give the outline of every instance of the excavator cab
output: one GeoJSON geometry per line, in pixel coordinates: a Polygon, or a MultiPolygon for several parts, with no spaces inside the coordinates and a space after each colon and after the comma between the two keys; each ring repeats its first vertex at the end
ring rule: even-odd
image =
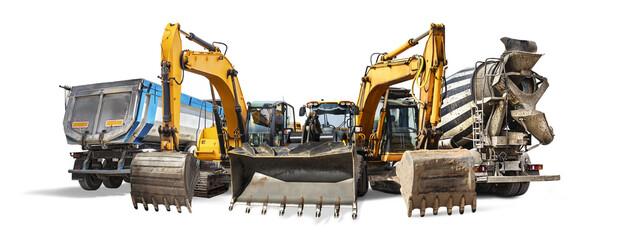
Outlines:
{"type": "Polygon", "coordinates": [[[384,134],[384,136],[381,151],[382,153],[395,152],[402,152],[414,149],[417,144],[417,103],[412,99],[405,99],[403,100],[389,100],[386,118],[386,131],[390,134],[384,134]]]}

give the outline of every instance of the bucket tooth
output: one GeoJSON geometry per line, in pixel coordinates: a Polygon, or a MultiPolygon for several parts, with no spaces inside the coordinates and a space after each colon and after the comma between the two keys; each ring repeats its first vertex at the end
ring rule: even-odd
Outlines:
{"type": "Polygon", "coordinates": [[[448,215],[452,215],[452,209],[454,205],[453,202],[452,196],[451,196],[448,201],[447,208],[447,213],[448,215]]]}
{"type": "Polygon", "coordinates": [[[334,218],[339,218],[340,204],[340,200],[339,196],[336,200],[336,202],[334,208],[334,218]]]}
{"type": "Polygon", "coordinates": [[[352,218],[353,220],[357,219],[357,205],[356,201],[353,202],[352,213],[352,218]]]}
{"type": "Polygon", "coordinates": [[[475,213],[477,209],[477,198],[478,197],[474,196],[472,201],[471,208],[472,212],[475,213]]]}
{"type": "Polygon", "coordinates": [[[136,209],[138,209],[138,206],[135,199],[133,198],[132,197],[133,207],[136,209]]]}
{"type": "Polygon", "coordinates": [[[230,204],[228,210],[231,211],[233,210],[234,205],[237,200],[237,197],[232,197],[231,201],[230,199],[230,204]]]}
{"type": "Polygon", "coordinates": [[[192,209],[189,199],[185,199],[187,210],[188,208],[189,213],[192,213],[192,209]]]}
{"type": "Polygon", "coordinates": [[[283,216],[285,214],[286,202],[286,196],[283,196],[282,200],[280,204],[280,207],[279,216],[283,216]]]}
{"type": "Polygon", "coordinates": [[[245,213],[250,213],[251,204],[252,200],[252,196],[250,196],[247,200],[245,213]]]}
{"type": "Polygon", "coordinates": [[[438,210],[440,205],[439,204],[439,199],[437,196],[434,201],[433,208],[433,214],[436,215],[438,214],[438,210]]]}
{"type": "Polygon", "coordinates": [[[465,204],[465,198],[466,197],[462,196],[460,202],[459,208],[459,212],[460,214],[464,214],[465,204]]]}
{"type": "Polygon", "coordinates": [[[167,211],[170,211],[170,204],[168,202],[166,196],[163,200],[165,207],[167,211]]]}
{"type": "Polygon", "coordinates": [[[413,205],[414,207],[413,199],[409,198],[407,205],[407,214],[409,218],[412,217],[413,205]]]}
{"type": "Polygon", "coordinates": [[[174,201],[177,209],[178,213],[181,213],[182,212],[181,207],[178,200],[177,201],[177,197],[174,201]]]}
{"type": "Polygon", "coordinates": [[[141,197],[142,203],[145,210],[146,211],[148,211],[148,205],[143,197],[141,197]]]}
{"type": "Polygon", "coordinates": [[[315,217],[318,218],[321,216],[322,204],[322,199],[323,201],[322,197],[320,197],[318,203],[316,205],[316,210],[315,217]]]}
{"type": "Polygon", "coordinates": [[[154,208],[154,209],[157,213],[159,210],[158,206],[158,202],[156,201],[155,197],[152,196],[152,204],[154,208]]]}
{"type": "Polygon", "coordinates": [[[269,199],[269,196],[266,196],[265,200],[262,207],[261,214],[264,215],[265,215],[267,211],[267,207],[269,199]]]}
{"type": "Polygon", "coordinates": [[[425,198],[421,198],[423,199],[421,200],[419,210],[420,208],[420,216],[423,217],[425,216],[426,204],[426,200],[425,198]]]}
{"type": "Polygon", "coordinates": [[[297,216],[300,217],[302,216],[304,205],[304,198],[302,197],[301,196],[298,206],[297,216]]]}

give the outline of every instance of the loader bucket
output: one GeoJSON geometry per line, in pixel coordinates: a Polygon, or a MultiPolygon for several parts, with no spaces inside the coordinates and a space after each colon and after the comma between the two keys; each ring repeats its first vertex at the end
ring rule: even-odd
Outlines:
{"type": "Polygon", "coordinates": [[[229,152],[231,164],[231,176],[232,198],[230,205],[231,211],[235,203],[246,204],[246,213],[250,211],[251,205],[262,205],[262,214],[266,214],[267,205],[275,205],[280,207],[279,215],[283,215],[286,206],[298,206],[298,215],[301,216],[303,207],[307,205],[316,205],[316,217],[319,217],[323,205],[328,205],[334,207],[334,217],[338,217],[340,206],[352,204],[353,208],[353,218],[356,218],[356,207],[354,169],[354,155],[353,148],[340,142],[319,143],[315,142],[308,142],[293,148],[285,147],[278,147],[272,148],[265,143],[255,148],[246,143],[241,147],[229,152]]]}
{"type": "Polygon", "coordinates": [[[405,152],[401,160],[396,166],[396,172],[401,188],[400,190],[408,210],[409,218],[413,209],[420,209],[420,215],[424,217],[426,208],[433,208],[433,213],[437,215],[439,207],[446,207],[449,215],[451,214],[453,206],[459,206],[461,215],[464,211],[464,205],[470,205],[473,213],[476,209],[475,177],[473,167],[473,158],[468,150],[462,149],[452,149],[450,150],[417,150],[405,152]]]}

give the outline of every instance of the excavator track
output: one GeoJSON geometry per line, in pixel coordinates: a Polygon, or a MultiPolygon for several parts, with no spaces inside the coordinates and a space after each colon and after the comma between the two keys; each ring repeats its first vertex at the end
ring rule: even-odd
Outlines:
{"type": "Polygon", "coordinates": [[[219,169],[215,170],[211,169],[200,169],[199,179],[194,189],[194,197],[210,198],[224,193],[229,190],[230,182],[230,176],[226,169],[219,169]]]}
{"type": "Polygon", "coordinates": [[[473,159],[468,150],[462,149],[455,149],[451,150],[418,150],[405,152],[402,159],[396,166],[396,173],[401,186],[400,190],[407,207],[407,213],[410,218],[414,209],[419,209],[421,218],[425,216],[426,208],[433,208],[433,215],[437,215],[439,207],[446,207],[448,215],[452,215],[452,208],[459,205],[459,211],[462,215],[466,205],[471,205],[472,212],[476,212],[476,203],[477,195],[475,189],[476,187],[473,166],[473,159]]]}
{"type": "Polygon", "coordinates": [[[148,211],[148,205],[152,204],[155,211],[159,210],[158,205],[164,205],[167,211],[170,211],[170,206],[175,206],[181,214],[181,207],[184,206],[192,213],[191,203],[195,186],[198,180],[199,172],[199,163],[191,154],[174,152],[151,152],[137,154],[133,160],[130,173],[131,183],[131,196],[134,208],[138,210],[138,204],[142,203],[145,210],[148,211]]]}

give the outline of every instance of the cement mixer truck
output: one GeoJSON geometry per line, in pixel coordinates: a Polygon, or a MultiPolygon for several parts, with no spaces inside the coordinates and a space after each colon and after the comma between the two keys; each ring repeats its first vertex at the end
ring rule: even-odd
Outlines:
{"type": "Polygon", "coordinates": [[[517,196],[525,194],[533,181],[551,181],[560,179],[559,175],[540,176],[543,164],[533,164],[528,155],[529,151],[540,145],[547,145],[554,140],[554,129],[549,125],[544,113],[536,110],[536,104],[549,86],[548,79],[531,70],[542,55],[537,53],[536,42],[503,37],[502,40],[506,48],[500,58],[492,58],[476,63],[475,67],[462,70],[450,76],[446,80],[439,127],[443,133],[440,143],[441,148],[461,147],[470,149],[474,158],[477,193],[494,193],[500,196],[517,196]],[[533,146],[532,137],[539,142],[533,146]]]}

